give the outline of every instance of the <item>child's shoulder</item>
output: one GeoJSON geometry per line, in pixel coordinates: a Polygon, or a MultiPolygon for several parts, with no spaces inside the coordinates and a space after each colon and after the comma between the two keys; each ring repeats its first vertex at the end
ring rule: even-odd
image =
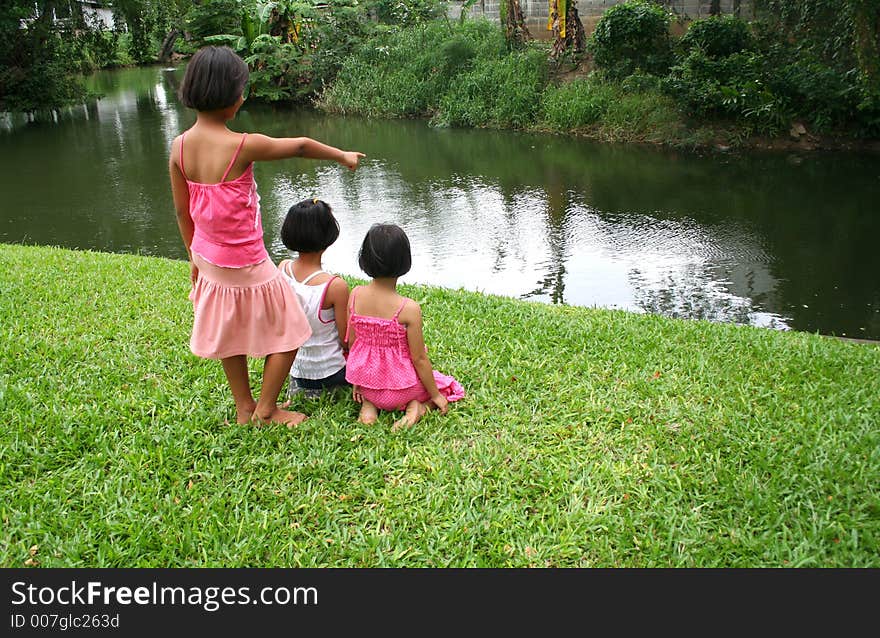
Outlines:
{"type": "Polygon", "coordinates": [[[185,129],[172,139],[172,145],[177,144],[179,144],[186,134],[190,132],[190,129],[185,129]]]}
{"type": "Polygon", "coordinates": [[[347,292],[350,288],[348,283],[343,276],[335,273],[328,272],[330,285],[339,288],[345,288],[347,292]]]}
{"type": "Polygon", "coordinates": [[[327,285],[328,289],[328,293],[334,293],[347,298],[350,293],[348,282],[340,275],[334,273],[326,272],[322,275],[325,279],[322,283],[327,285]]]}
{"type": "Polygon", "coordinates": [[[412,315],[421,315],[421,306],[417,301],[409,297],[401,295],[400,308],[400,316],[402,317],[412,315]]]}

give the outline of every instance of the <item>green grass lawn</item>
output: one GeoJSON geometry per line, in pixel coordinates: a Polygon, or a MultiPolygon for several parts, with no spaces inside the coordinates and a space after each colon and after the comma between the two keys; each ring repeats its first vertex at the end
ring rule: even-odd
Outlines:
{"type": "Polygon", "coordinates": [[[358,407],[344,391],[294,403],[312,417],[298,428],[222,425],[234,409],[219,362],[196,359],[188,350],[191,315],[187,264],[158,258],[0,244],[0,565],[104,567],[204,566],[389,567],[880,567],[880,347],[803,334],[597,309],[553,306],[474,293],[417,286],[402,287],[424,305],[426,339],[436,368],[460,379],[469,394],[445,415],[431,413],[411,430],[391,434],[392,415],[384,413],[373,427],[356,423],[358,407]]]}

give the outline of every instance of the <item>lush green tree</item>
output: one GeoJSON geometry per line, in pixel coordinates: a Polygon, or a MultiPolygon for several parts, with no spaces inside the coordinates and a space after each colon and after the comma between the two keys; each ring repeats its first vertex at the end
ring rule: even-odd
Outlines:
{"type": "Polygon", "coordinates": [[[873,82],[880,81],[880,0],[755,0],[755,5],[763,21],[769,25],[774,36],[781,41],[787,39],[797,42],[798,48],[811,52],[843,72],[855,67],[873,82]]]}
{"type": "Polygon", "coordinates": [[[54,17],[57,10],[67,9],[68,3],[64,0],[5,0],[0,6],[0,110],[31,112],[55,109],[83,98],[87,92],[77,76],[81,69],[81,58],[71,37],[72,29],[82,19],[81,14],[74,14],[68,22],[56,23],[54,17]]]}
{"type": "Polygon", "coordinates": [[[814,107],[825,110],[839,103],[849,109],[848,118],[868,136],[880,135],[880,0],[755,0],[755,7],[760,20],[763,44],[774,60],[775,67],[786,70],[787,79],[798,87],[799,92],[813,97],[814,107]]]}
{"type": "MultiPolygon", "coordinates": [[[[130,35],[130,45],[129,52],[133,60],[139,64],[150,63],[169,56],[169,39],[172,44],[175,37],[184,31],[184,24],[187,13],[195,6],[207,4],[203,1],[187,0],[110,0],[117,20],[125,24],[130,35]]],[[[238,0],[231,0],[237,6],[241,5],[238,0]]]]}

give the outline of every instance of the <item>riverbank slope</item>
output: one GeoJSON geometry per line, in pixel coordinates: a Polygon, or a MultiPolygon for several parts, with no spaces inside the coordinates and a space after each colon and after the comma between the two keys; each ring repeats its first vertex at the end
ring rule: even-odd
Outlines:
{"type": "Polygon", "coordinates": [[[756,51],[705,59],[699,51],[666,53],[678,61],[668,68],[644,71],[637,65],[627,73],[605,69],[598,73],[591,53],[575,61],[550,59],[550,43],[533,40],[521,47],[510,50],[499,27],[481,18],[452,24],[436,21],[378,36],[345,58],[338,73],[315,98],[315,105],[325,112],[396,118],[423,118],[438,126],[512,129],[590,138],[601,142],[651,144],[677,148],[752,149],[779,151],[847,150],[880,152],[870,94],[855,105],[856,86],[845,92],[833,69],[819,76],[792,53],[782,61],[756,51]],[[849,101],[825,96],[835,91],[846,93],[849,101]],[[792,73],[803,81],[804,86],[791,84],[792,73]]]}
{"type": "Polygon", "coordinates": [[[191,318],[187,264],[165,259],[0,244],[0,398],[5,427],[0,430],[0,512],[3,522],[0,562],[3,566],[174,567],[198,566],[765,567],[880,567],[879,347],[810,335],[598,309],[563,307],[416,285],[403,290],[423,302],[426,338],[435,367],[462,380],[468,394],[444,416],[432,413],[410,431],[390,434],[391,414],[370,428],[356,423],[357,407],[346,392],[297,402],[312,417],[297,429],[223,426],[233,407],[219,363],[196,359],[187,348],[191,318]]]}

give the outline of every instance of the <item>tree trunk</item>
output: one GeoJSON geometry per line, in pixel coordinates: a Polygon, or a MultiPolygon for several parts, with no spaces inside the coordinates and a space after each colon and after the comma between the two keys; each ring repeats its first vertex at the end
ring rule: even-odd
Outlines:
{"type": "Polygon", "coordinates": [[[550,13],[549,20],[554,36],[554,41],[551,51],[551,58],[558,59],[567,51],[571,51],[578,55],[584,53],[586,45],[586,35],[576,7],[576,0],[550,0],[550,13]],[[560,19],[559,4],[564,4],[566,14],[560,19]]]}
{"type": "Polygon", "coordinates": [[[177,37],[181,35],[181,31],[176,28],[172,28],[164,39],[159,51],[158,62],[163,64],[167,63],[171,60],[171,56],[173,52],[175,42],[177,37]]]}
{"type": "Polygon", "coordinates": [[[876,86],[880,83],[880,34],[880,9],[875,2],[861,0],[854,8],[854,27],[853,42],[859,68],[871,85],[876,86]]]}
{"type": "Polygon", "coordinates": [[[720,15],[721,11],[720,0],[712,0],[710,6],[709,14],[715,16],[720,15]]]}
{"type": "Polygon", "coordinates": [[[519,0],[506,0],[506,16],[505,25],[507,42],[511,45],[519,46],[531,38],[531,36],[524,20],[519,0]]]}

